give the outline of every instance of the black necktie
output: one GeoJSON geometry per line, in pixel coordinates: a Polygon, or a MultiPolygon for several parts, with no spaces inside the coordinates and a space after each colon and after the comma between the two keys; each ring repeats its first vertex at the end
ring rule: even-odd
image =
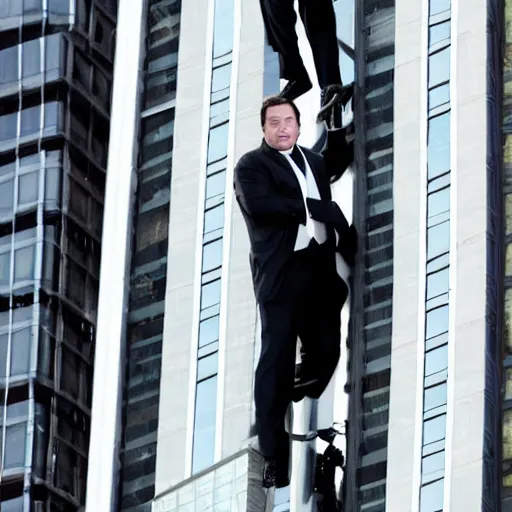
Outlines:
{"type": "Polygon", "coordinates": [[[303,155],[302,154],[296,145],[295,145],[291,154],[291,157],[295,163],[297,165],[304,175],[306,175],[306,167],[303,155]]]}

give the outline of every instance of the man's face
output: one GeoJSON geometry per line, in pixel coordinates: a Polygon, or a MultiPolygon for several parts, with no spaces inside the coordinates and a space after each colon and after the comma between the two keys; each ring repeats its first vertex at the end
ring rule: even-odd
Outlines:
{"type": "Polygon", "coordinates": [[[299,134],[299,127],[295,113],[291,105],[284,104],[270,107],[266,110],[266,116],[263,128],[263,132],[265,140],[269,146],[279,151],[285,151],[290,149],[296,144],[299,134]]]}

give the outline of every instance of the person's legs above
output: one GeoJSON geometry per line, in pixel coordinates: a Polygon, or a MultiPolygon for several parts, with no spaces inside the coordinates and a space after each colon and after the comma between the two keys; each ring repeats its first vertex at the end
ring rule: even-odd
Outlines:
{"type": "Polygon", "coordinates": [[[289,99],[293,100],[300,96],[312,88],[311,82],[299,51],[298,43],[295,27],[297,17],[294,8],[294,4],[293,0],[260,0],[260,4],[263,18],[269,42],[272,47],[280,56],[281,78],[288,80],[288,83],[280,94],[289,99]]]}
{"type": "Polygon", "coordinates": [[[292,396],[297,334],[293,318],[294,301],[289,300],[263,302],[260,306],[261,322],[262,326],[261,341],[262,345],[260,357],[255,376],[255,399],[257,428],[261,452],[266,460],[266,465],[264,479],[264,486],[268,487],[275,486],[280,487],[288,485],[289,438],[285,430],[285,415],[292,396]]]}

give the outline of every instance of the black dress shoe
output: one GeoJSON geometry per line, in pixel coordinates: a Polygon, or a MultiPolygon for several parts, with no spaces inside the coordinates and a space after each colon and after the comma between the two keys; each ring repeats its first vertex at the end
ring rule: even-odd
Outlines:
{"type": "Polygon", "coordinates": [[[317,117],[317,122],[325,121],[327,125],[328,129],[337,129],[342,128],[342,111],[345,106],[353,95],[354,88],[354,84],[352,83],[345,86],[341,84],[330,85],[324,88],[321,92],[321,108],[317,117]]]}
{"type": "Polygon", "coordinates": [[[298,80],[290,80],[283,89],[280,94],[280,96],[287,99],[292,101],[301,96],[307,92],[312,89],[312,84],[309,78],[307,77],[298,80]]]}
{"type": "Polygon", "coordinates": [[[263,477],[263,488],[269,488],[273,487],[280,488],[288,486],[290,482],[288,476],[283,469],[279,467],[277,460],[273,459],[267,459],[264,464],[263,477]]]}
{"type": "Polygon", "coordinates": [[[334,441],[335,437],[338,435],[338,431],[332,427],[329,427],[329,428],[317,430],[319,431],[317,433],[319,438],[331,445],[334,441]]]}

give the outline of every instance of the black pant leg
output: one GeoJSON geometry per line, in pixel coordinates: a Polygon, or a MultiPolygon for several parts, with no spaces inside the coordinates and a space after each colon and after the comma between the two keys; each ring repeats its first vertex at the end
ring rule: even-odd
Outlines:
{"type": "Polygon", "coordinates": [[[272,47],[280,56],[281,74],[281,78],[289,80],[301,79],[308,76],[307,72],[300,54],[295,27],[297,17],[294,8],[294,4],[293,0],[260,0],[260,4],[263,18],[269,42],[272,47]]]}
{"type": "Polygon", "coordinates": [[[336,20],[333,5],[333,0],[299,0],[299,11],[312,51],[319,85],[322,89],[328,85],[341,83],[341,75],[339,65],[339,51],[336,32],[336,20]]]}
{"type": "Polygon", "coordinates": [[[293,389],[297,333],[294,318],[294,311],[295,303],[291,300],[283,301],[269,301],[259,304],[262,328],[261,339],[261,352],[255,376],[255,394],[256,420],[261,452],[267,458],[276,458],[284,462],[288,457],[288,436],[285,430],[285,419],[287,408],[291,400],[293,389]]]}

